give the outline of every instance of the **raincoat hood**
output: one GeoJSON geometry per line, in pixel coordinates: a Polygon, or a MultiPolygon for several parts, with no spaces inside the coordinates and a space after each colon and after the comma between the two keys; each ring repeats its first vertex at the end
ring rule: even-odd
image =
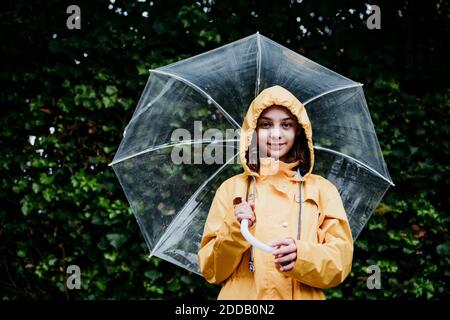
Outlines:
{"type": "MultiPolygon", "coordinates": [[[[314,161],[314,153],[312,137],[312,127],[304,105],[290,92],[282,87],[277,85],[263,90],[252,102],[248,110],[241,128],[240,143],[240,160],[244,170],[244,174],[251,176],[259,176],[260,174],[251,170],[247,164],[246,153],[250,146],[257,125],[257,121],[262,112],[269,107],[276,105],[285,107],[297,118],[298,122],[303,129],[305,133],[310,156],[310,161],[309,170],[304,176],[308,175],[312,172],[314,161]]],[[[295,166],[298,162],[291,164],[286,164],[280,160],[276,160],[272,158],[262,158],[258,159],[265,169],[272,167],[280,168],[283,170],[290,169],[295,166]]]]}

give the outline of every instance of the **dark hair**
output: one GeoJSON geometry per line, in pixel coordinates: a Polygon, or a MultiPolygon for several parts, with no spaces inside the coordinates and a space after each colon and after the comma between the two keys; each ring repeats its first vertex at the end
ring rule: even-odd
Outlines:
{"type": "MultiPolygon", "coordinates": [[[[301,173],[303,177],[309,171],[310,167],[310,151],[308,146],[308,142],[306,136],[305,131],[301,125],[297,123],[297,133],[294,144],[286,156],[286,163],[292,163],[300,160],[298,167],[301,173]]],[[[252,150],[252,152],[256,152],[256,156],[251,158],[257,159],[256,163],[250,164],[249,161],[249,150],[247,150],[245,155],[247,164],[251,171],[258,172],[260,167],[259,154],[259,146],[257,141],[255,150],[252,150]]],[[[294,170],[298,170],[295,166],[294,170]]]]}

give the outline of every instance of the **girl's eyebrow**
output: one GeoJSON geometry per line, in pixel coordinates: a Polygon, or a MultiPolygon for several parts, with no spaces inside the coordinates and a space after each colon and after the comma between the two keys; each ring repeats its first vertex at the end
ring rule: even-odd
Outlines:
{"type": "MultiPolygon", "coordinates": [[[[289,118],[285,118],[280,121],[283,121],[288,120],[292,120],[294,121],[295,119],[291,117],[287,117],[289,118]]],[[[262,116],[260,116],[260,119],[265,119],[273,121],[272,120],[274,119],[262,116]]]]}

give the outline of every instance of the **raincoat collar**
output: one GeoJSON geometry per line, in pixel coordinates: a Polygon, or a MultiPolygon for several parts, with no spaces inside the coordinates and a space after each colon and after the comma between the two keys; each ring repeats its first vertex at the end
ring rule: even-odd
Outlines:
{"type": "MultiPolygon", "coordinates": [[[[299,169],[295,170],[295,167],[299,164],[300,160],[293,163],[286,163],[280,160],[276,160],[272,158],[268,157],[266,158],[260,158],[260,166],[259,177],[263,180],[269,179],[274,176],[274,179],[272,182],[276,187],[278,179],[282,176],[287,177],[291,181],[304,181],[304,188],[302,188],[302,202],[309,200],[313,201],[319,206],[319,191],[316,184],[313,180],[309,179],[305,180],[302,176],[299,169]]],[[[254,183],[254,193],[256,193],[256,186],[254,183]]],[[[253,179],[257,178],[253,175],[253,179]]]]}
{"type": "Polygon", "coordinates": [[[260,158],[260,167],[267,164],[270,168],[277,161],[279,161],[280,167],[283,172],[287,172],[290,179],[294,179],[298,181],[305,179],[312,172],[314,163],[314,153],[312,137],[312,128],[305,107],[292,93],[280,86],[273,86],[262,91],[252,102],[248,110],[241,128],[240,143],[240,160],[246,175],[260,177],[259,173],[250,170],[247,164],[246,153],[251,144],[252,138],[255,132],[259,116],[265,109],[275,105],[279,105],[288,108],[293,115],[297,118],[298,122],[304,130],[307,140],[310,157],[310,165],[309,170],[303,177],[295,178],[296,172],[290,169],[299,164],[297,162],[288,164],[278,160],[263,160],[269,162],[264,165],[260,158]],[[293,171],[292,177],[289,171],[293,171]]]}
{"type": "Polygon", "coordinates": [[[292,163],[286,163],[280,160],[276,160],[270,157],[260,158],[260,166],[259,175],[264,177],[265,176],[269,176],[274,175],[281,174],[289,178],[291,178],[295,176],[297,172],[295,168],[301,161],[297,161],[292,163]]]}

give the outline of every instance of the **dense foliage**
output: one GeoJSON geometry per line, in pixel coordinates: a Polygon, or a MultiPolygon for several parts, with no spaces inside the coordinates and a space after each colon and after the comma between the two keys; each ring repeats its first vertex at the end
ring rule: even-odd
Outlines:
{"type": "Polygon", "coordinates": [[[259,31],[264,35],[352,79],[363,83],[368,104],[388,167],[396,186],[390,189],[356,243],[353,271],[342,286],[327,291],[328,298],[441,298],[447,295],[450,258],[448,176],[450,109],[448,71],[448,3],[438,0],[422,2],[402,1],[377,2],[381,10],[381,30],[370,30],[364,23],[370,13],[363,2],[321,1],[177,1],[75,1],[81,10],[81,30],[69,30],[66,26],[68,1],[1,1],[0,131],[0,294],[2,299],[126,299],[215,298],[219,288],[209,285],[201,278],[157,258],[147,259],[148,251],[128,204],[112,169],[108,167],[147,80],[149,68],[153,68],[203,52],[259,31]],[[79,264],[82,274],[82,290],[66,289],[67,265],[79,264]],[[381,268],[382,289],[370,290],[366,287],[367,267],[376,264],[381,268]]]}

